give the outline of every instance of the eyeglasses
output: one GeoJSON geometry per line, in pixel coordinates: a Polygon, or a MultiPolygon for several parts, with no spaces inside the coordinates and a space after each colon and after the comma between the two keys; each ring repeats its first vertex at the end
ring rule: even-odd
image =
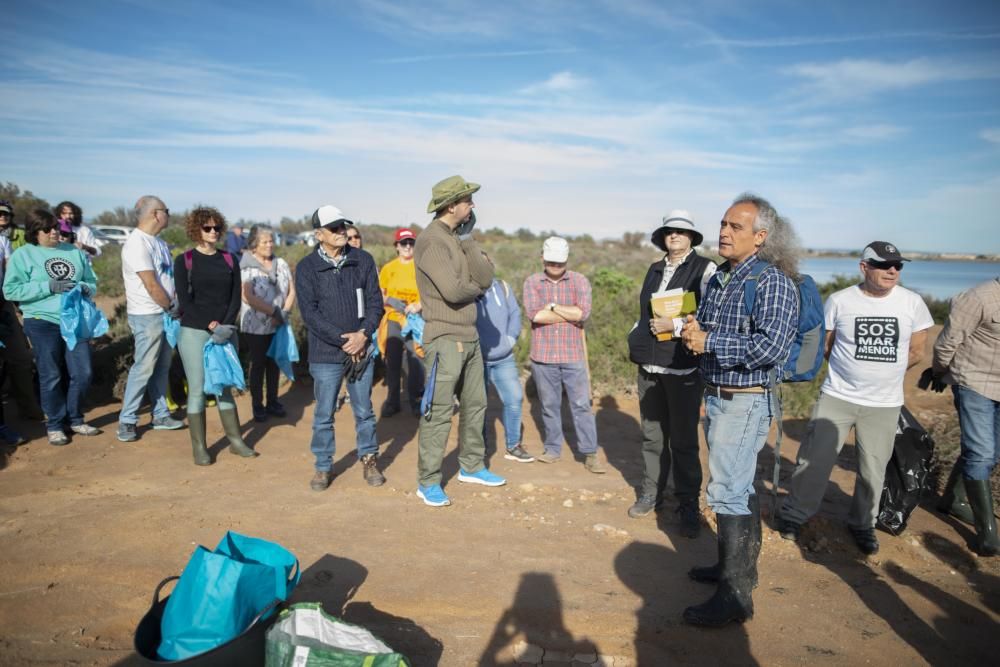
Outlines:
{"type": "Polygon", "coordinates": [[[867,263],[870,267],[881,270],[895,269],[897,272],[902,270],[903,266],[903,263],[898,261],[884,261],[886,262],[868,260],[867,263]]]}
{"type": "Polygon", "coordinates": [[[667,236],[672,235],[686,235],[687,231],[674,228],[668,228],[665,233],[667,236]]]}
{"type": "Polygon", "coordinates": [[[356,234],[352,235],[348,234],[347,237],[348,241],[355,240],[360,240],[360,235],[356,234]]]}
{"type": "Polygon", "coordinates": [[[13,218],[12,214],[6,211],[0,211],[0,218],[13,218]]]}
{"type": "Polygon", "coordinates": [[[58,223],[53,223],[51,224],[42,226],[39,231],[43,233],[49,233],[58,228],[58,223]]]}
{"type": "Polygon", "coordinates": [[[415,245],[415,240],[411,239],[404,239],[406,240],[399,241],[397,244],[401,246],[412,247],[415,245]]]}
{"type": "Polygon", "coordinates": [[[346,224],[341,223],[336,225],[328,225],[322,228],[334,234],[344,234],[347,227],[346,224]]]}
{"type": "Polygon", "coordinates": [[[167,217],[169,217],[170,213],[168,208],[156,208],[158,209],[154,209],[154,213],[160,211],[164,212],[167,217]]]}
{"type": "Polygon", "coordinates": [[[201,228],[204,233],[209,233],[214,232],[218,233],[222,231],[222,226],[204,225],[201,228]]]}

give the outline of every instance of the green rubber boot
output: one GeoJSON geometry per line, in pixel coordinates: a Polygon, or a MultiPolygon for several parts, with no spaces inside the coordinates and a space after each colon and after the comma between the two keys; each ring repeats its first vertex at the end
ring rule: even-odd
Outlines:
{"type": "Polygon", "coordinates": [[[962,482],[961,471],[961,458],[954,464],[944,491],[937,507],[938,511],[952,516],[969,525],[976,525],[972,510],[968,503],[965,487],[962,482]]]}
{"type": "Polygon", "coordinates": [[[188,413],[189,432],[192,445],[193,457],[195,465],[204,466],[211,465],[212,461],[206,445],[206,429],[205,412],[198,413],[188,413]]]}
{"type": "Polygon", "coordinates": [[[220,418],[225,433],[230,442],[229,449],[232,453],[244,457],[255,457],[259,454],[246,445],[242,437],[238,414],[235,408],[231,410],[219,410],[220,418]]]}
{"type": "Polygon", "coordinates": [[[965,479],[964,484],[970,506],[974,515],[977,538],[977,552],[983,556],[997,556],[1000,552],[1000,537],[998,537],[996,521],[993,511],[993,502],[989,480],[971,480],[965,479]]]}

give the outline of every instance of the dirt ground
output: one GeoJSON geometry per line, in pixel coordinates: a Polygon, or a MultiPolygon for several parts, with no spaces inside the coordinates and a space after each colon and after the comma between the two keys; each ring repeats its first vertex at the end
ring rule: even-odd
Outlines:
{"type": "MultiPolygon", "coordinates": [[[[287,420],[253,424],[247,396],[238,401],[247,439],[262,455],[251,461],[228,454],[215,412],[208,413],[214,466],[193,466],[187,432],[141,431],[141,441],[125,444],[114,439],[118,404],[95,408],[87,417],[105,433],[58,448],[46,444],[41,427],[10,421],[35,439],[16,450],[0,475],[0,661],[4,665],[136,665],[132,636],[159,580],[180,572],[197,543],[212,548],[228,529],[280,542],[299,557],[304,574],[293,600],[320,600],[327,611],[366,626],[418,666],[536,663],[630,665],[719,665],[995,664],[1000,642],[1000,559],[981,559],[968,549],[971,528],[933,512],[930,497],[899,538],[880,532],[881,553],[867,560],[858,553],[844,526],[854,475],[854,447],[845,446],[820,515],[806,526],[805,548],[781,539],[770,527],[770,486],[759,482],[765,505],[764,541],[753,621],[719,630],[692,629],[681,622],[683,608],[706,599],[713,590],[686,577],[689,567],[714,561],[716,545],[711,513],[698,540],[680,537],[672,505],[660,515],[634,520],[625,515],[640,479],[638,407],[634,399],[606,397],[595,402],[599,434],[609,463],[608,475],[592,475],[566,452],[557,465],[520,464],[492,455],[490,469],[508,478],[508,486],[495,489],[458,484],[454,437],[443,469],[452,507],[428,508],[415,496],[417,420],[401,414],[378,424],[378,438],[388,484],[376,490],[365,485],[355,456],[349,408],[338,414],[336,480],[326,492],[311,492],[312,460],[309,454],[311,388],[305,381],[286,388],[287,420]]],[[[909,403],[918,417],[950,409],[948,396],[914,391],[909,403]]],[[[787,421],[781,477],[790,475],[803,423],[787,421]]],[[[531,453],[541,452],[537,405],[526,405],[524,443],[531,453]]],[[[758,478],[770,480],[774,452],[769,444],[760,454],[758,478]]],[[[491,393],[490,443],[500,427],[498,403],[491,393]]],[[[374,403],[380,406],[385,388],[378,387],[374,403]]]]}

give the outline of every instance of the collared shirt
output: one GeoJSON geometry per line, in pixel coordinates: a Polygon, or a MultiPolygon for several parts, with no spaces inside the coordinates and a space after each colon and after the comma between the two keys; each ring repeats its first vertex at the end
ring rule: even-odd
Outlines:
{"type": "Polygon", "coordinates": [[[700,365],[705,381],[713,385],[739,387],[770,386],[769,372],[776,368],[779,372],[789,355],[796,331],[799,313],[798,292],[791,279],[775,267],[769,267],[759,276],[752,316],[745,311],[743,285],[757,259],[755,253],[734,268],[726,264],[712,277],[698,310],[697,319],[702,329],[708,332],[700,365]]]}
{"type": "Polygon", "coordinates": [[[318,247],[318,255],[325,261],[333,265],[335,269],[339,270],[342,266],[347,257],[348,252],[346,245],[342,252],[336,257],[330,256],[323,248],[321,244],[318,247]]]}
{"type": "Polygon", "coordinates": [[[587,361],[584,351],[584,323],[589,317],[591,310],[591,284],[582,274],[567,270],[557,282],[550,280],[544,272],[533,274],[524,281],[523,302],[526,315],[532,322],[532,334],[530,358],[538,363],[574,363],[587,361]],[[580,322],[562,322],[551,324],[541,324],[533,322],[535,315],[551,303],[576,306],[581,309],[583,316],[580,322]]]}
{"type": "Polygon", "coordinates": [[[952,300],[949,318],[935,343],[933,365],[937,373],[949,372],[949,381],[966,387],[994,401],[1000,401],[1000,277],[980,284],[960,294],[952,300]]]}

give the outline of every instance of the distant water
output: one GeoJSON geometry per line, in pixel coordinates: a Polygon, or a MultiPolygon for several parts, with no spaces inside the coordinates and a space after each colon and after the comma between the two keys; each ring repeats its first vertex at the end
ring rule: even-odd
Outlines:
{"type": "MultiPolygon", "coordinates": [[[[941,299],[948,299],[959,293],[980,283],[1000,275],[1000,262],[947,261],[933,260],[915,260],[905,264],[901,277],[901,283],[908,288],[926,295],[941,299]]],[[[859,259],[847,257],[806,258],[801,264],[800,270],[811,275],[818,284],[831,281],[835,275],[843,275],[860,279],[859,259]]]]}

